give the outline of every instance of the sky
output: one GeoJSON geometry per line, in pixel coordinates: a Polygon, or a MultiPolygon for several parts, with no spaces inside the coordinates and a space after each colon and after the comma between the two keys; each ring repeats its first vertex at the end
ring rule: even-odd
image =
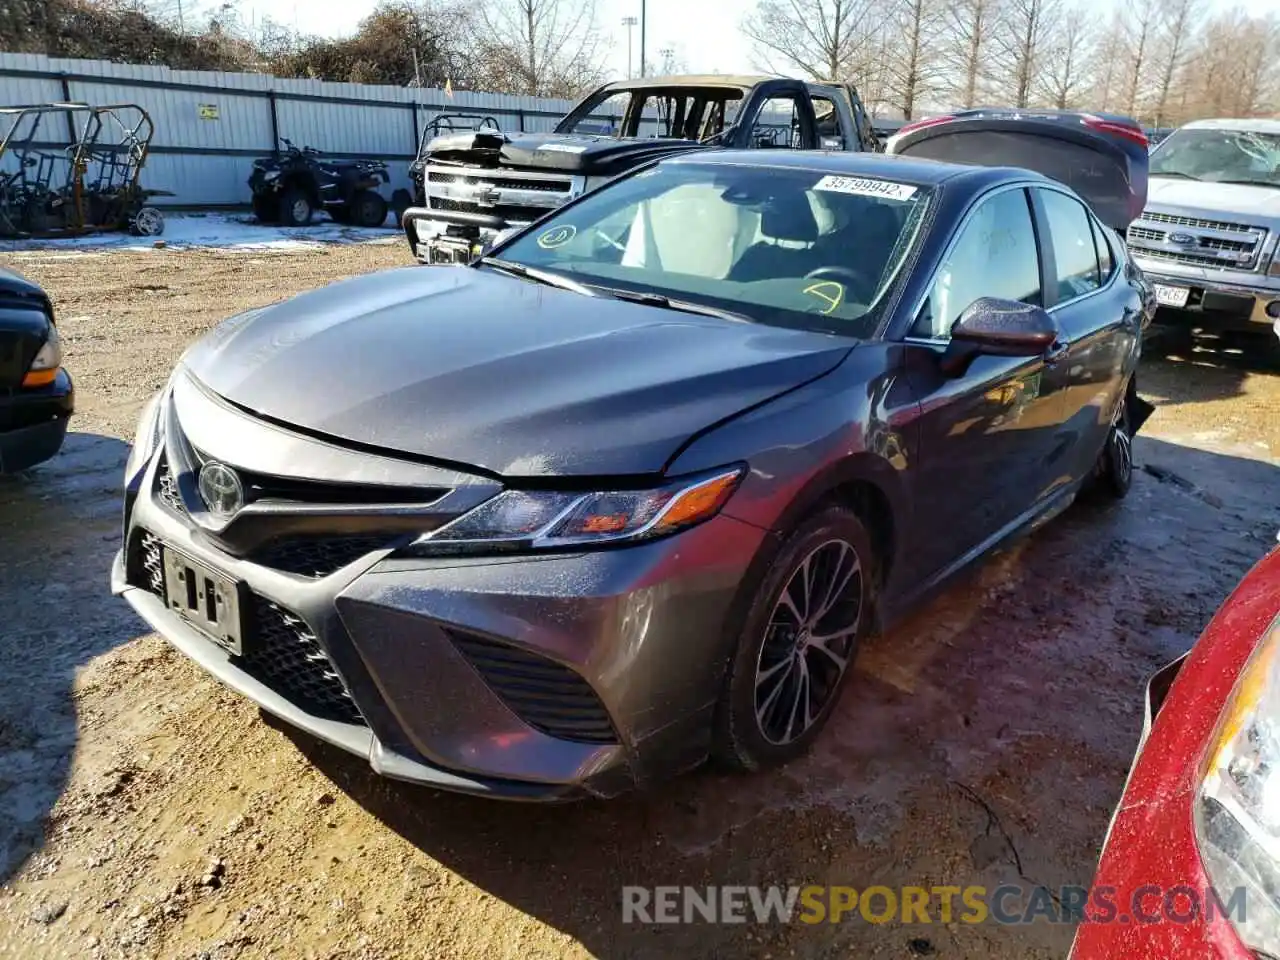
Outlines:
{"type": "MultiPolygon", "coordinates": [[[[645,0],[647,28],[646,48],[651,74],[661,61],[661,49],[670,46],[677,58],[691,72],[759,72],[763,64],[753,63],[751,46],[738,29],[742,16],[754,5],[748,0],[645,0]]],[[[361,19],[376,6],[376,0],[241,0],[239,7],[244,17],[270,18],[308,34],[338,36],[353,33],[361,19]]],[[[616,77],[626,77],[628,60],[627,30],[621,23],[625,16],[639,17],[642,0],[598,0],[598,22],[612,42],[608,65],[616,77]]],[[[1225,10],[1238,5],[1255,14],[1280,13],[1280,0],[1203,0],[1203,8],[1209,11],[1225,10]]],[[[633,28],[631,65],[633,74],[639,73],[639,27],[633,28]]],[[[1100,16],[1125,0],[1086,0],[1100,16]]]]}
{"type": "MultiPolygon", "coordinates": [[[[646,46],[650,73],[660,61],[660,51],[668,45],[692,72],[753,72],[750,47],[737,30],[740,18],[751,5],[743,0],[646,0],[647,39],[646,46]]],[[[242,0],[238,6],[243,17],[268,17],[291,27],[295,22],[300,32],[328,36],[338,36],[353,33],[361,19],[373,9],[377,0],[242,0]]],[[[619,77],[627,75],[627,31],[621,21],[628,16],[640,17],[641,0],[598,0],[598,22],[613,43],[607,66],[619,77]]],[[[639,74],[639,26],[632,30],[632,72],[639,74]]]]}

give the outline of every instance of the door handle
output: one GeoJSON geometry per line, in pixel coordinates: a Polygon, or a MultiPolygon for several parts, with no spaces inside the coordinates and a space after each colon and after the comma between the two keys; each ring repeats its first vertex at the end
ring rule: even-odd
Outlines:
{"type": "Polygon", "coordinates": [[[1063,360],[1069,352],[1071,345],[1067,342],[1058,340],[1054,342],[1045,352],[1043,356],[1043,362],[1049,366],[1054,366],[1063,360]]]}

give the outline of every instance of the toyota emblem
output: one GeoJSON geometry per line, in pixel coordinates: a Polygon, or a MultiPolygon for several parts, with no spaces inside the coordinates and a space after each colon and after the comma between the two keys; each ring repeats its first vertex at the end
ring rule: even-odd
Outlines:
{"type": "Polygon", "coordinates": [[[234,470],[213,460],[201,466],[198,477],[198,492],[207,509],[213,514],[224,517],[231,516],[244,506],[245,498],[242,482],[234,470]]]}

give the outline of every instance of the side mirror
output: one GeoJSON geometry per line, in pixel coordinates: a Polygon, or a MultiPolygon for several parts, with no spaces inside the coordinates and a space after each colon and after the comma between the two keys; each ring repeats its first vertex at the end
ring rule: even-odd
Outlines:
{"type": "Polygon", "coordinates": [[[1032,357],[1045,355],[1058,339],[1059,331],[1053,319],[1042,307],[998,298],[983,297],[973,302],[960,316],[952,327],[950,343],[943,359],[943,368],[949,375],[960,376],[977,355],[1032,357]]]}

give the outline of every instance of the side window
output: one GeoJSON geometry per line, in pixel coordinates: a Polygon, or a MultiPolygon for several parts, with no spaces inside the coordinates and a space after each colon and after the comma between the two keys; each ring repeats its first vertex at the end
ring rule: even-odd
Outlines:
{"type": "Polygon", "coordinates": [[[789,149],[798,149],[802,147],[798,107],[794,97],[790,96],[773,97],[765,102],[757,116],[752,131],[752,145],[758,148],[789,149]]]}
{"type": "Polygon", "coordinates": [[[1025,191],[1019,189],[1001,192],[980,202],[965,222],[946,260],[939,266],[929,295],[911,332],[915,336],[946,339],[960,314],[980,297],[994,297],[1042,305],[1039,257],[1031,214],[1025,191]]]}
{"type": "Polygon", "coordinates": [[[1091,222],[1099,263],[1101,283],[1105,284],[1110,278],[1114,270],[1114,259],[1110,243],[1105,232],[1096,220],[1091,218],[1091,222]]]}
{"type": "Polygon", "coordinates": [[[821,148],[826,149],[840,150],[844,148],[845,139],[845,132],[841,126],[839,110],[831,100],[821,97],[813,97],[812,102],[816,117],[817,125],[817,133],[821,148]]]}
{"type": "Polygon", "coordinates": [[[1056,281],[1059,301],[1070,300],[1098,289],[1101,283],[1097,253],[1094,240],[1092,219],[1083,204],[1071,197],[1053,190],[1043,189],[1038,194],[1044,205],[1055,256],[1057,271],[1056,281]]]}

